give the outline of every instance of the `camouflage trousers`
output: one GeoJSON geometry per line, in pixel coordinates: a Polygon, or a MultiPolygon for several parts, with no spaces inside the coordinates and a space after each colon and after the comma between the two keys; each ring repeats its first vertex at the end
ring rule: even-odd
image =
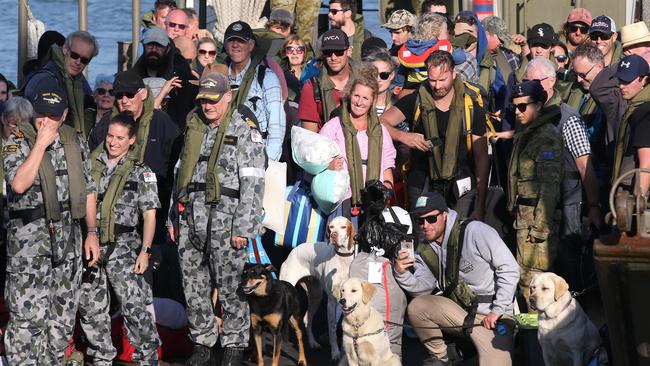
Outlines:
{"type": "MultiPolygon", "coordinates": [[[[221,342],[222,347],[246,347],[249,342],[250,314],[248,303],[239,289],[243,267],[248,257],[246,248],[236,250],[230,246],[232,215],[214,211],[212,216],[211,235],[206,254],[204,250],[206,239],[206,222],[195,222],[190,211],[186,210],[180,220],[179,255],[185,296],[187,304],[187,314],[190,327],[190,336],[193,342],[210,347],[216,344],[219,336],[212,306],[211,297],[213,284],[217,288],[220,304],[223,308],[221,342]]],[[[193,216],[207,221],[205,213],[193,216]]]]}
{"type": "Polygon", "coordinates": [[[271,0],[271,9],[280,8],[285,9],[295,14],[296,34],[306,43],[313,43],[314,27],[318,17],[321,1],[311,0],[271,0]]]}
{"type": "Polygon", "coordinates": [[[545,241],[534,243],[528,241],[529,229],[520,229],[516,231],[517,249],[517,261],[521,268],[520,273],[519,288],[526,300],[527,305],[530,310],[529,295],[530,295],[529,286],[531,280],[536,274],[548,271],[553,268],[557,256],[558,248],[558,237],[557,233],[551,233],[545,241]]]}
{"type": "Polygon", "coordinates": [[[52,256],[24,257],[8,257],[6,299],[10,312],[10,317],[5,336],[5,344],[9,365],[59,365],[72,336],[76,315],[81,274],[81,257],[74,251],[53,265],[52,256]]]}
{"type": "Polygon", "coordinates": [[[117,353],[113,345],[111,336],[110,297],[109,285],[113,290],[120,305],[120,310],[124,318],[124,322],[128,339],[135,348],[133,360],[143,365],[157,365],[157,349],[160,343],[153,317],[147,308],[153,301],[151,287],[145,282],[144,275],[134,273],[135,262],[140,250],[133,243],[141,243],[137,234],[128,234],[131,238],[125,242],[122,238],[118,239],[113,252],[106,258],[107,245],[101,247],[101,264],[94,280],[90,283],[82,283],[81,287],[82,291],[79,304],[80,323],[88,342],[88,349],[86,353],[93,358],[94,366],[109,366],[113,364],[113,360],[117,353]]]}

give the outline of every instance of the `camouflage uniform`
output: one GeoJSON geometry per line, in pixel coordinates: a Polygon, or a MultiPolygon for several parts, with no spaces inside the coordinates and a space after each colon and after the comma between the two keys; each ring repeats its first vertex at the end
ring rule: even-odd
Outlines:
{"type": "MultiPolygon", "coordinates": [[[[112,361],[117,354],[111,339],[111,329],[109,284],[117,297],[125,322],[126,331],[130,341],[136,348],[132,359],[142,365],[157,365],[157,348],[160,343],[152,315],[146,308],[153,302],[151,287],[145,282],[144,275],[134,273],[136,260],[141,250],[142,240],[137,230],[116,235],[116,242],[101,247],[99,272],[93,282],[82,284],[82,292],[79,305],[80,322],[89,343],[87,354],[93,357],[95,366],[112,365],[112,361]]],[[[142,213],[160,208],[155,174],[148,167],[136,164],[128,177],[124,188],[115,205],[115,224],[137,229],[142,213]]],[[[116,167],[105,169],[98,184],[98,197],[104,196],[116,167]]],[[[107,152],[103,152],[96,158],[107,164],[107,152]]],[[[97,218],[99,222],[102,201],[97,200],[97,218]]],[[[125,156],[118,165],[124,162],[125,156]]]]}
{"type": "MultiPolygon", "coordinates": [[[[230,244],[231,236],[254,238],[261,230],[262,199],[266,158],[265,147],[260,133],[245,122],[239,113],[235,111],[228,127],[218,162],[218,176],[221,187],[221,199],[214,205],[206,204],[206,192],[202,190],[195,191],[189,190],[189,202],[181,216],[179,224],[179,252],[191,339],[195,343],[211,347],[218,341],[217,328],[210,299],[212,282],[218,290],[220,303],[223,307],[221,343],[223,347],[244,347],[248,345],[250,324],[248,303],[238,289],[244,264],[248,259],[246,247],[236,250],[230,244]],[[224,192],[224,188],[239,191],[240,199],[231,197],[224,192]],[[206,236],[209,227],[211,236],[206,236]]],[[[217,136],[218,127],[212,128],[208,126],[201,148],[199,161],[193,171],[191,184],[206,182],[208,160],[217,136]]]]}
{"type": "Polygon", "coordinates": [[[558,208],[560,196],[560,189],[563,173],[563,137],[554,124],[560,118],[559,107],[552,107],[557,114],[555,122],[543,114],[548,113],[548,108],[543,111],[541,117],[532,122],[515,135],[513,149],[509,169],[509,195],[508,210],[515,212],[515,224],[517,243],[517,260],[521,267],[519,286],[527,301],[529,296],[529,282],[535,274],[549,270],[553,264],[557,255],[558,231],[561,214],[558,208]],[[536,243],[531,243],[528,239],[529,235],[534,236],[536,243]]]}
{"type": "Polygon", "coordinates": [[[321,1],[311,0],[271,0],[271,9],[281,8],[295,14],[296,18],[295,22],[297,35],[307,44],[311,45],[314,33],[314,25],[317,20],[320,9],[321,1]]]}
{"type": "MultiPolygon", "coordinates": [[[[62,360],[72,334],[80,291],[82,235],[79,220],[73,220],[68,208],[61,211],[62,220],[53,223],[54,235],[49,234],[45,216],[28,223],[17,217],[8,221],[7,228],[7,250],[8,254],[6,300],[10,310],[10,318],[5,336],[5,343],[9,363],[13,365],[58,365],[62,360]]],[[[6,183],[11,186],[18,168],[24,163],[31,150],[26,139],[18,130],[7,139],[3,152],[6,183]]],[[[63,145],[58,138],[47,150],[43,160],[49,157],[56,172],[57,197],[59,202],[69,202],[69,181],[63,145]]],[[[10,212],[33,209],[44,206],[39,175],[32,185],[23,195],[8,191],[8,207],[10,212]]],[[[95,187],[90,174],[90,165],[88,159],[88,146],[78,135],[87,194],[95,193],[95,187]]]]}

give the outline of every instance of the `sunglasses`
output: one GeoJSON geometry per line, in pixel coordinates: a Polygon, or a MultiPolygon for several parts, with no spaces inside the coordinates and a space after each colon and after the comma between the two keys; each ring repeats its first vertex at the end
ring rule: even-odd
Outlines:
{"type": "Polygon", "coordinates": [[[325,57],[331,57],[332,55],[336,55],[337,57],[341,57],[345,54],[345,50],[327,50],[322,52],[325,57]]]}
{"type": "Polygon", "coordinates": [[[177,28],[181,30],[185,30],[187,27],[187,25],[183,24],[176,23],[172,22],[167,22],[166,25],[169,28],[177,28]]]}
{"type": "Polygon", "coordinates": [[[287,46],[285,49],[286,53],[289,54],[299,55],[304,53],[305,51],[305,47],[303,46],[297,46],[299,47],[291,46],[287,46]]]}
{"type": "Polygon", "coordinates": [[[511,107],[514,112],[515,108],[517,110],[519,110],[519,112],[523,113],[527,110],[527,106],[536,102],[528,102],[526,103],[512,104],[511,107]]]}
{"type": "Polygon", "coordinates": [[[539,47],[545,50],[546,50],[550,49],[551,45],[550,44],[546,44],[537,43],[533,44],[532,43],[531,47],[539,47]]]}
{"type": "Polygon", "coordinates": [[[138,92],[119,92],[114,94],[117,100],[121,100],[122,98],[126,96],[128,99],[132,99],[138,92]]]}
{"type": "Polygon", "coordinates": [[[83,57],[79,54],[71,50],[70,50],[69,54],[72,59],[76,60],[80,59],[80,62],[85,65],[87,65],[91,62],[92,58],[83,57]]]}
{"type": "Polygon", "coordinates": [[[566,61],[569,58],[565,55],[557,55],[553,57],[557,60],[556,61],[561,63],[566,61]]]}
{"type": "Polygon", "coordinates": [[[341,8],[343,9],[332,9],[330,8],[328,12],[335,16],[340,12],[343,12],[349,10],[351,9],[341,8]]]}
{"type": "Polygon", "coordinates": [[[198,51],[200,55],[204,55],[208,54],[210,56],[216,56],[217,51],[215,50],[210,50],[210,51],[203,49],[199,49],[198,51]]]}
{"type": "Polygon", "coordinates": [[[112,96],[114,91],[113,89],[97,88],[96,90],[97,94],[102,96],[104,95],[108,95],[112,96]]]}
{"type": "Polygon", "coordinates": [[[425,220],[428,224],[433,224],[437,222],[438,218],[444,211],[442,211],[437,214],[425,217],[417,217],[416,219],[416,223],[421,226],[424,225],[425,220]]]}
{"type": "Polygon", "coordinates": [[[611,38],[613,33],[611,34],[597,33],[593,33],[589,36],[592,41],[595,41],[599,39],[599,38],[603,41],[611,40],[609,39],[611,38]]]}
{"type": "Polygon", "coordinates": [[[588,27],[579,25],[572,24],[568,26],[568,29],[570,33],[575,33],[579,31],[580,33],[585,34],[588,32],[588,27]]]}
{"type": "Polygon", "coordinates": [[[391,76],[392,72],[384,71],[386,72],[379,72],[379,74],[378,75],[381,80],[389,80],[387,79],[391,76]]]}
{"type": "Polygon", "coordinates": [[[576,72],[577,77],[581,78],[582,79],[586,79],[589,74],[594,68],[596,65],[595,63],[588,71],[584,73],[580,73],[576,72]]]}
{"type": "Polygon", "coordinates": [[[457,23],[465,23],[469,25],[474,25],[475,23],[475,19],[473,18],[474,17],[461,15],[456,17],[454,22],[457,23]]]}

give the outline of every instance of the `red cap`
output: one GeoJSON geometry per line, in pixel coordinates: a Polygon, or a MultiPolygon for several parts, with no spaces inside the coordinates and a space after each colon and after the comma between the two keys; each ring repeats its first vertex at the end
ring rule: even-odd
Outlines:
{"type": "Polygon", "coordinates": [[[574,8],[569,14],[567,18],[567,23],[580,22],[590,25],[592,21],[592,15],[590,11],[584,8],[574,8]]]}

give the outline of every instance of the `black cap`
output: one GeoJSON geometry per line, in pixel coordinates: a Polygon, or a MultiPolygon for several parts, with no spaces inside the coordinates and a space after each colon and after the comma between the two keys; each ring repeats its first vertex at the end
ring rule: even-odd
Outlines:
{"type": "Polygon", "coordinates": [[[225,42],[232,38],[238,38],[247,41],[254,39],[253,31],[248,23],[241,21],[237,21],[230,24],[227,28],[225,32],[224,38],[224,42],[225,42]]]}
{"type": "Polygon", "coordinates": [[[417,215],[421,215],[436,210],[441,211],[447,211],[448,207],[446,202],[444,198],[440,193],[436,192],[427,192],[420,195],[415,202],[412,209],[411,214],[417,215]]]}
{"type": "Polygon", "coordinates": [[[361,48],[361,52],[362,58],[378,50],[382,50],[386,51],[388,47],[385,41],[380,38],[376,37],[369,37],[363,41],[361,48]]]}
{"type": "Polygon", "coordinates": [[[332,29],[325,32],[321,37],[321,51],[333,51],[346,50],[349,46],[349,41],[348,37],[346,33],[339,29],[332,29]]]}
{"type": "Polygon", "coordinates": [[[53,78],[43,78],[37,85],[35,90],[30,99],[35,113],[44,114],[51,114],[54,116],[62,116],[68,105],[67,95],[63,87],[59,84],[57,80],[53,78]]]}
{"type": "Polygon", "coordinates": [[[530,46],[537,44],[550,45],[554,42],[558,40],[558,38],[554,31],[553,27],[546,23],[541,23],[533,26],[527,33],[527,41],[530,46]]]}
{"type": "Polygon", "coordinates": [[[113,84],[114,94],[123,93],[136,93],[140,89],[145,87],[143,80],[138,73],[132,70],[127,70],[117,74],[113,84]]]}
{"type": "Polygon", "coordinates": [[[177,8],[177,5],[175,0],[156,0],[154,6],[154,7],[163,6],[167,6],[175,8],[177,8]]]}
{"type": "Polygon", "coordinates": [[[527,96],[531,98],[533,102],[546,102],[547,98],[547,94],[539,80],[528,80],[516,85],[515,86],[511,95],[511,99],[527,96]]]}
{"type": "Polygon", "coordinates": [[[638,55],[631,55],[625,57],[619,62],[615,76],[620,80],[626,83],[628,83],[636,79],[636,78],[648,75],[649,71],[649,66],[646,60],[642,57],[638,55]]]}

